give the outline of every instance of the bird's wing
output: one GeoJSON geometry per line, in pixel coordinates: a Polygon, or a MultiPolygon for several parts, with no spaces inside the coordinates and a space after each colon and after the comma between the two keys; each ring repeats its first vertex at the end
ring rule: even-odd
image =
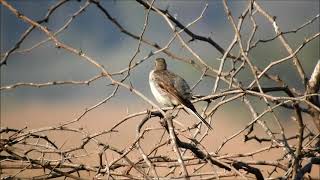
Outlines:
{"type": "Polygon", "coordinates": [[[169,97],[176,100],[188,110],[197,117],[201,121],[210,129],[213,129],[207,121],[201,117],[201,116],[196,110],[195,108],[189,99],[189,97],[183,97],[185,96],[181,93],[182,89],[183,88],[187,88],[186,89],[182,91],[189,91],[189,94],[191,92],[189,87],[185,80],[178,76],[174,76],[174,74],[167,71],[168,72],[159,72],[162,74],[156,74],[155,79],[156,83],[157,81],[158,87],[162,89],[162,91],[166,92],[169,97]],[[177,79],[179,79],[179,81],[183,84],[177,84],[177,79]],[[177,87],[181,88],[180,89],[179,91],[177,87]]]}
{"type": "Polygon", "coordinates": [[[171,72],[167,71],[158,71],[160,72],[155,71],[154,74],[155,81],[158,85],[158,86],[162,91],[166,92],[167,95],[179,102],[179,104],[182,104],[188,108],[192,109],[190,110],[195,110],[194,106],[193,105],[190,101],[191,91],[188,85],[183,78],[180,77],[171,72]]]}
{"type": "Polygon", "coordinates": [[[190,88],[188,84],[184,79],[177,75],[176,75],[173,81],[174,85],[174,86],[181,95],[186,99],[191,99],[192,97],[192,93],[190,88]]]}
{"type": "Polygon", "coordinates": [[[157,83],[159,88],[161,88],[162,91],[166,92],[167,95],[171,97],[171,99],[175,99],[177,101],[181,104],[186,104],[191,103],[188,99],[184,98],[180,91],[175,87],[174,82],[168,75],[163,74],[160,76],[155,76],[155,79],[157,83]]]}

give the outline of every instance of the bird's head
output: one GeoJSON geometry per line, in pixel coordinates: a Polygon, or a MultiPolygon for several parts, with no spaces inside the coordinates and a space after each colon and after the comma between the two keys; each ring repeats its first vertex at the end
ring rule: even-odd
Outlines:
{"type": "Polygon", "coordinates": [[[165,59],[163,58],[157,58],[155,61],[155,69],[158,70],[166,70],[167,69],[167,65],[165,59]]]}

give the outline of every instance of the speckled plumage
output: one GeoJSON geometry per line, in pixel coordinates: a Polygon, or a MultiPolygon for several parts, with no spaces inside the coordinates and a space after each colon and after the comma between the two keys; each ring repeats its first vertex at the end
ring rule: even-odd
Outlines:
{"type": "Polygon", "coordinates": [[[149,77],[149,81],[151,90],[157,101],[161,104],[165,106],[172,106],[183,105],[186,110],[194,115],[208,126],[211,130],[212,128],[201,116],[190,101],[191,97],[192,99],[192,94],[189,86],[185,80],[179,76],[167,70],[167,66],[165,60],[162,58],[157,58],[156,61],[155,69],[150,72],[149,77]]]}

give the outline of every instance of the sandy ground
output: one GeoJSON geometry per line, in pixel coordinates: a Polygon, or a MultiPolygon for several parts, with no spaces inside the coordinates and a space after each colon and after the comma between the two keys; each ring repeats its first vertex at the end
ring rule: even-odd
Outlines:
{"type": "MultiPolygon", "coordinates": [[[[82,105],[66,104],[50,104],[34,103],[26,106],[18,106],[14,108],[10,108],[7,106],[1,108],[1,127],[24,128],[33,129],[56,126],[60,123],[71,120],[79,116],[87,106],[82,105]]],[[[89,134],[107,130],[127,115],[127,109],[108,105],[104,105],[87,114],[85,117],[78,122],[69,127],[82,129],[89,134]]],[[[250,120],[241,120],[231,112],[220,112],[214,118],[214,131],[210,133],[203,143],[207,150],[212,152],[216,151],[225,138],[240,130],[250,120]]],[[[134,141],[136,135],[135,131],[137,125],[141,119],[141,117],[131,119],[117,129],[119,132],[102,136],[100,140],[120,149],[127,147],[134,141]]],[[[250,152],[254,151],[260,148],[267,147],[268,143],[259,143],[252,141],[245,143],[243,141],[243,136],[239,136],[225,145],[219,154],[234,154],[250,152]]],[[[66,149],[74,146],[80,143],[83,136],[76,133],[56,132],[52,133],[44,133],[54,139],[56,143],[66,149]]],[[[147,133],[141,144],[145,152],[149,152],[160,139],[163,129],[152,133],[147,133]]],[[[281,153],[274,150],[270,150],[260,155],[256,155],[250,158],[242,158],[242,160],[273,160],[280,157],[281,153]]],[[[98,150],[96,146],[92,144],[87,146],[87,151],[92,151],[93,155],[77,159],[78,162],[93,164],[97,164],[98,158],[96,154],[98,150]]],[[[286,129],[286,134],[294,135],[297,127],[294,122],[288,121],[284,124],[286,129]]],[[[187,115],[183,115],[177,120],[186,126],[190,126],[195,119],[187,115]]],[[[320,166],[313,168],[311,174],[312,178],[320,178],[320,166]]],[[[147,123],[147,127],[160,127],[157,118],[147,123]]],[[[129,109],[129,113],[137,112],[145,109],[142,106],[129,109]]],[[[21,173],[20,176],[30,177],[37,173],[36,171],[32,172],[21,173]]],[[[158,152],[167,155],[173,153],[171,148],[158,152]]],[[[118,155],[110,153],[108,157],[109,162],[118,157],[118,155]]],[[[14,174],[17,170],[4,170],[2,177],[6,174],[14,174]]],[[[129,155],[133,160],[137,158],[138,152],[134,152],[129,155]]],[[[256,134],[261,135],[264,134],[259,127],[256,134]]],[[[264,166],[263,173],[272,169],[264,166]]],[[[84,152],[79,152],[79,154],[84,154],[84,152]]],[[[38,173],[43,173],[40,169],[38,173]]]]}

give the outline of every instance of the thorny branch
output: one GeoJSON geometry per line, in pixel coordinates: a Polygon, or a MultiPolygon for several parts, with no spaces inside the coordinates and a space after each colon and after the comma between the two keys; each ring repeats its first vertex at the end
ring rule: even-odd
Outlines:
{"type": "Polygon", "coordinates": [[[34,129],[9,127],[0,127],[0,177],[4,179],[15,178],[23,178],[25,173],[35,170],[44,170],[33,175],[33,179],[48,179],[61,177],[75,179],[86,179],[91,176],[97,179],[218,179],[239,177],[243,179],[300,179],[307,178],[315,165],[319,165],[320,131],[320,102],[319,98],[320,78],[320,60],[308,60],[316,63],[309,78],[301,62],[306,60],[298,55],[311,42],[319,39],[320,33],[316,32],[309,36],[305,36],[303,41],[296,46],[292,46],[285,35],[294,35],[319,21],[319,14],[315,15],[296,28],[286,31],[281,31],[281,25],[274,16],[255,0],[248,0],[244,9],[237,20],[230,7],[231,2],[222,0],[222,7],[234,36],[225,48],[213,37],[201,35],[192,28],[205,18],[211,5],[206,4],[198,15],[185,24],[168,9],[159,8],[157,1],[136,0],[144,12],[144,22],[138,35],[126,28],[116,16],[112,15],[112,11],[99,0],[88,0],[76,11],[56,31],[48,28],[47,23],[52,20],[52,16],[61,8],[77,1],[61,0],[51,6],[43,18],[37,21],[19,11],[10,1],[0,0],[1,6],[15,15],[18,20],[28,25],[13,46],[1,54],[0,67],[5,68],[12,66],[13,54],[27,54],[47,43],[53,43],[55,48],[77,56],[79,60],[84,60],[100,72],[86,80],[53,80],[46,82],[19,82],[5,85],[1,84],[0,91],[4,94],[22,87],[36,88],[67,85],[71,86],[80,85],[90,85],[104,78],[114,90],[107,96],[86,109],[79,115],[58,125],[34,129]],[[213,85],[209,95],[194,95],[193,103],[206,102],[202,107],[202,115],[215,125],[216,112],[235,102],[240,102],[250,115],[251,120],[247,123],[243,123],[241,128],[233,131],[229,138],[224,134],[218,135],[226,138],[218,144],[212,133],[196,123],[187,127],[178,120],[182,115],[181,106],[161,108],[131,84],[130,80],[134,75],[133,71],[157,55],[162,55],[185,63],[202,74],[192,89],[199,87],[206,79],[210,79],[213,85]],[[102,14],[104,22],[110,23],[117,31],[136,40],[135,50],[123,68],[114,72],[112,67],[105,67],[83,50],[78,49],[62,41],[59,36],[70,27],[72,23],[90,7],[102,14]],[[89,132],[82,128],[75,128],[75,124],[81,121],[93,111],[116,98],[121,87],[153,107],[140,112],[129,113],[115,124],[99,132],[89,132]],[[286,52],[286,56],[273,59],[264,67],[259,66],[251,55],[252,51],[276,40],[280,42],[286,52]],[[136,135],[133,140],[129,140],[125,147],[119,147],[106,140],[108,136],[126,134],[120,130],[135,118],[141,118],[140,123],[136,124],[136,135]],[[170,31],[168,41],[164,44],[146,36],[154,16],[160,18],[170,31]],[[300,77],[302,90],[299,90],[280,78],[282,74],[272,74],[272,70],[278,69],[282,64],[292,62],[296,75],[300,77]],[[216,58],[219,62],[217,67],[208,61],[192,44],[205,42],[222,55],[216,58]],[[234,151],[227,153],[223,150],[240,139],[244,140],[244,146],[250,143],[258,144],[260,148],[241,153],[234,151]],[[258,15],[266,19],[275,35],[267,40],[257,37],[259,30],[258,15]],[[70,133],[79,138],[80,142],[71,146],[59,145],[51,134],[62,134],[70,133]],[[288,133],[278,111],[284,108],[295,115],[289,123],[296,124],[294,135],[288,133]],[[21,45],[26,42],[36,29],[47,37],[35,43],[28,48],[21,49],[21,45]],[[279,153],[278,159],[269,160],[256,158],[272,151],[279,153]],[[184,57],[171,46],[176,42],[192,56],[184,57]],[[155,137],[161,131],[161,136],[153,141],[152,148],[146,140],[149,136],[155,137]],[[142,49],[148,46],[153,50],[147,55],[142,55],[142,49]],[[249,84],[240,74],[247,71],[250,78],[249,84]],[[255,105],[256,98],[263,106],[263,110],[255,105]],[[86,163],[85,158],[95,159],[94,163],[86,163]],[[216,145],[216,149],[211,149],[210,144],[216,145]],[[160,126],[156,126],[156,122],[160,122],[160,126]],[[245,26],[250,32],[244,31],[245,26]],[[152,126],[146,123],[150,121],[152,126]],[[308,122],[311,118],[313,123],[308,122]]]}

